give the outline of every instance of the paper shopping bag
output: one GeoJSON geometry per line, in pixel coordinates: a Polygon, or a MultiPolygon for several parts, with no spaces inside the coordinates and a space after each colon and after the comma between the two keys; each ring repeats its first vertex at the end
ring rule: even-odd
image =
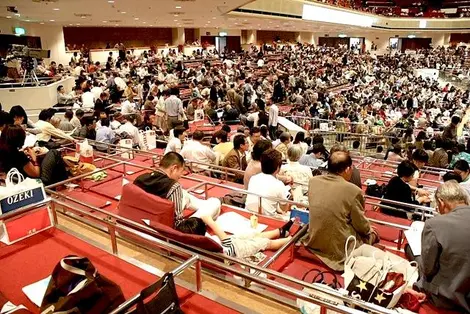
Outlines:
{"type": "Polygon", "coordinates": [[[133,144],[132,139],[123,139],[119,141],[119,145],[122,151],[123,150],[127,151],[123,153],[121,155],[122,158],[131,159],[133,158],[133,154],[132,150],[133,144]]]}
{"type": "Polygon", "coordinates": [[[0,214],[4,214],[11,211],[30,205],[39,203],[45,200],[46,196],[43,185],[41,181],[24,177],[16,168],[12,168],[7,174],[5,181],[6,186],[0,186],[0,214]]]}
{"type": "Polygon", "coordinates": [[[391,309],[397,304],[401,296],[407,288],[411,288],[418,278],[417,267],[406,260],[398,256],[366,244],[364,244],[357,248],[355,244],[350,254],[348,249],[351,238],[356,244],[356,239],[351,236],[346,242],[345,248],[346,254],[346,260],[344,270],[344,285],[348,291],[350,296],[384,307],[391,309]]]}
{"type": "Polygon", "coordinates": [[[93,164],[94,158],[93,152],[93,148],[90,144],[89,146],[88,140],[84,140],[83,142],[79,143],[76,144],[76,149],[78,156],[80,162],[86,163],[93,164]]]}
{"type": "Polygon", "coordinates": [[[156,132],[152,130],[148,130],[144,131],[140,131],[139,134],[139,145],[141,149],[146,151],[151,150],[156,148],[156,132]]]}

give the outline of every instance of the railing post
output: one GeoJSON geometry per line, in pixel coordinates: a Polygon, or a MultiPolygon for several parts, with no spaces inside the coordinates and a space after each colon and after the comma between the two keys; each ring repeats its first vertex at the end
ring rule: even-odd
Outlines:
{"type": "Polygon", "coordinates": [[[196,263],[195,267],[196,275],[196,290],[197,292],[201,292],[202,290],[202,277],[201,262],[199,259],[196,263]]]}

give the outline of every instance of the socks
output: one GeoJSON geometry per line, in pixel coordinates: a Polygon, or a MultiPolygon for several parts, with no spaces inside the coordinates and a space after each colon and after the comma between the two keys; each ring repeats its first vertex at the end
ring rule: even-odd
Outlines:
{"type": "Polygon", "coordinates": [[[280,234],[280,238],[286,238],[284,237],[288,236],[288,232],[293,224],[294,223],[294,219],[291,219],[284,225],[280,228],[279,229],[280,234]]]}

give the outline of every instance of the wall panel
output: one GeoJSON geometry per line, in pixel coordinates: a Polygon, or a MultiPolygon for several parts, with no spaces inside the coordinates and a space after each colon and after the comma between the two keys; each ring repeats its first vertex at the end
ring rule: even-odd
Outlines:
{"type": "Polygon", "coordinates": [[[79,48],[83,44],[91,49],[105,49],[108,42],[112,47],[117,43],[123,43],[127,48],[136,47],[140,47],[161,46],[167,44],[171,45],[172,41],[172,28],[151,28],[129,27],[64,27],[64,34],[65,44],[72,50],[74,45],[79,48]]]}

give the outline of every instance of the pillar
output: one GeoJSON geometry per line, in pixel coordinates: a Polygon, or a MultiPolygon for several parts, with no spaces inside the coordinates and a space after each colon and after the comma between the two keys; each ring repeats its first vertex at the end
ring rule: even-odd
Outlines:
{"type": "Polygon", "coordinates": [[[184,45],[185,43],[185,33],[184,28],[173,28],[172,31],[172,45],[175,46],[184,45]]]}

